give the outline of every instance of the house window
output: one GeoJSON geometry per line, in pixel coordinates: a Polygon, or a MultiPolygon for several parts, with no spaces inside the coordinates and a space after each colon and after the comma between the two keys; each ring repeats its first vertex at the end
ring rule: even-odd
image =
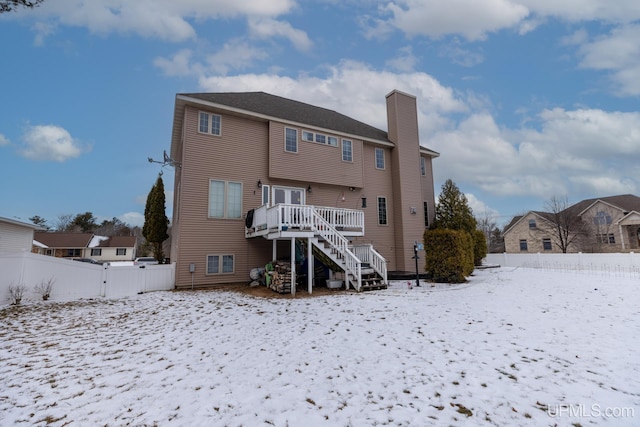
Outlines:
{"type": "Polygon", "coordinates": [[[262,188],[262,205],[269,205],[270,203],[270,187],[267,185],[263,185],[262,188]]]}
{"type": "Polygon", "coordinates": [[[326,136],[321,134],[315,134],[316,142],[324,144],[326,144],[326,136]]]}
{"type": "Polygon", "coordinates": [[[80,257],[81,255],[81,250],[79,249],[67,249],[65,253],[66,253],[65,257],[80,257]]]}
{"type": "Polygon", "coordinates": [[[204,112],[200,112],[199,117],[199,127],[198,129],[200,133],[208,133],[219,136],[221,133],[221,116],[215,114],[211,114],[204,112]]]}
{"type": "Polygon", "coordinates": [[[543,238],[542,241],[543,245],[543,249],[546,251],[548,250],[552,250],[552,246],[551,239],[549,238],[543,238]]]}
{"type": "Polygon", "coordinates": [[[234,255],[207,255],[207,274],[226,274],[234,272],[234,255]]]}
{"type": "Polygon", "coordinates": [[[45,251],[45,255],[50,256],[54,255],[53,254],[53,250],[51,249],[46,249],[45,251]]]}
{"type": "Polygon", "coordinates": [[[377,169],[384,169],[385,167],[384,151],[380,148],[376,148],[375,151],[375,165],[377,169]]]}
{"type": "Polygon", "coordinates": [[[338,145],[338,138],[330,136],[328,136],[327,139],[327,143],[328,145],[337,147],[338,145]]]}
{"type": "Polygon", "coordinates": [[[297,129],[287,128],[285,130],[285,151],[290,152],[294,152],[295,154],[298,150],[297,149],[297,129]]]}
{"type": "Polygon", "coordinates": [[[119,256],[125,256],[126,254],[126,248],[117,248],[116,251],[116,255],[119,256]]]}
{"type": "Polygon", "coordinates": [[[92,249],[91,250],[91,256],[101,256],[102,254],[102,249],[100,248],[94,248],[92,249]]]}
{"type": "Polygon", "coordinates": [[[426,176],[426,162],[424,157],[421,157],[420,160],[421,175],[424,176],[426,176]]]}
{"type": "Polygon", "coordinates": [[[314,133],[312,132],[306,131],[302,131],[302,140],[310,142],[314,142],[314,133]]]}
{"type": "Polygon", "coordinates": [[[535,219],[530,219],[529,222],[529,228],[532,229],[536,229],[537,227],[537,225],[535,219]]]}
{"type": "Polygon", "coordinates": [[[429,227],[429,221],[428,206],[428,202],[424,201],[426,202],[423,202],[424,216],[424,225],[425,227],[429,227]]]}
{"type": "Polygon", "coordinates": [[[342,160],[345,161],[352,162],[353,160],[352,145],[352,141],[343,139],[342,142],[342,160]]]}
{"type": "Polygon", "coordinates": [[[231,182],[216,180],[210,180],[209,199],[209,217],[214,218],[227,218],[236,219],[241,218],[242,206],[242,183],[236,182],[231,182]]]}
{"type": "Polygon", "coordinates": [[[593,222],[595,225],[599,225],[612,224],[612,216],[607,213],[603,211],[598,211],[594,217],[593,222]]]}
{"type": "Polygon", "coordinates": [[[596,238],[598,243],[603,244],[615,244],[615,238],[614,234],[610,233],[611,234],[596,234],[596,238]]]}
{"type": "Polygon", "coordinates": [[[525,239],[521,239],[519,242],[520,246],[520,251],[526,251],[528,250],[527,245],[527,241],[525,239]]]}
{"type": "Polygon", "coordinates": [[[378,197],[377,199],[378,211],[378,224],[381,225],[386,225],[387,223],[387,209],[386,198],[384,197],[378,197]]]}

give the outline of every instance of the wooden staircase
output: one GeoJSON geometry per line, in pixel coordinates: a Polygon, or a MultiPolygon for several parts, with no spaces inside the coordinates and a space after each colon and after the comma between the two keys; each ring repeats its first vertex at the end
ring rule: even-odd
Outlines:
{"type": "Polygon", "coordinates": [[[347,289],[351,286],[358,291],[381,289],[386,289],[387,285],[386,272],[386,261],[369,245],[364,246],[357,249],[351,246],[346,238],[319,215],[315,215],[314,220],[314,237],[310,239],[315,253],[321,252],[320,258],[335,271],[339,269],[344,272],[344,282],[347,289]]]}

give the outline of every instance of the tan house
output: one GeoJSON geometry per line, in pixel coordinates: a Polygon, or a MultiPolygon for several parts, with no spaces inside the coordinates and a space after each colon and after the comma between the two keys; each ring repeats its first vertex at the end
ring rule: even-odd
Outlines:
{"type": "MultiPolygon", "coordinates": [[[[573,205],[562,212],[574,217],[580,222],[579,232],[567,252],[622,252],[637,251],[640,247],[640,197],[629,194],[583,200],[573,205]]],[[[550,230],[550,225],[553,221],[552,214],[545,212],[531,211],[522,216],[516,216],[504,230],[505,249],[506,253],[533,252],[562,252],[556,243],[556,234],[550,230]]]]}
{"type": "Polygon", "coordinates": [[[171,260],[176,262],[176,288],[233,283],[248,283],[251,270],[277,259],[290,260],[292,293],[297,282],[311,290],[318,282],[319,263],[329,268],[330,275],[359,290],[366,289],[373,277],[378,284],[386,284],[389,271],[414,271],[414,242],[419,241],[434,216],[434,195],[432,160],[439,154],[419,145],[416,97],[394,90],[386,96],[388,131],[378,129],[331,110],[260,92],[180,94],[176,96],[170,160],[175,167],[175,178],[171,260]]]}
{"type": "Polygon", "coordinates": [[[47,232],[35,232],[34,237],[33,248],[32,252],[43,255],[52,256],[63,258],[92,258],[99,262],[124,261],[131,261],[135,259],[136,253],[137,238],[134,236],[115,236],[111,237],[103,236],[98,236],[91,233],[47,232]]]}

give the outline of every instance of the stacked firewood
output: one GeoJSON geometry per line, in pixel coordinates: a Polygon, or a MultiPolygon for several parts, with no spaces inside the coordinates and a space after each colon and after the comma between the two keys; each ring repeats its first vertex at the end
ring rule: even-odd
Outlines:
{"type": "Polygon", "coordinates": [[[279,293],[286,293],[291,292],[291,265],[289,262],[277,261],[274,266],[274,270],[269,272],[271,276],[270,285],[269,285],[271,289],[279,293]]]}

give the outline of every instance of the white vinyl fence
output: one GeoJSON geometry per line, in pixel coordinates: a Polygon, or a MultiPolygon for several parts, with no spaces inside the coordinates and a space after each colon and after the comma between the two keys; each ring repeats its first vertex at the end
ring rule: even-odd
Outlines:
{"type": "Polygon", "coordinates": [[[23,285],[26,289],[23,301],[43,298],[35,290],[35,286],[43,282],[54,281],[50,300],[70,300],[100,297],[114,298],[129,296],[145,292],[174,289],[175,279],[175,264],[164,265],[124,266],[99,265],[28,253],[0,253],[0,306],[9,303],[9,287],[23,285]]]}
{"type": "Polygon", "coordinates": [[[489,265],[498,265],[506,267],[519,267],[569,271],[580,273],[625,276],[640,278],[640,253],[625,253],[541,253],[511,254],[507,253],[497,254],[488,254],[483,262],[489,265]]]}

